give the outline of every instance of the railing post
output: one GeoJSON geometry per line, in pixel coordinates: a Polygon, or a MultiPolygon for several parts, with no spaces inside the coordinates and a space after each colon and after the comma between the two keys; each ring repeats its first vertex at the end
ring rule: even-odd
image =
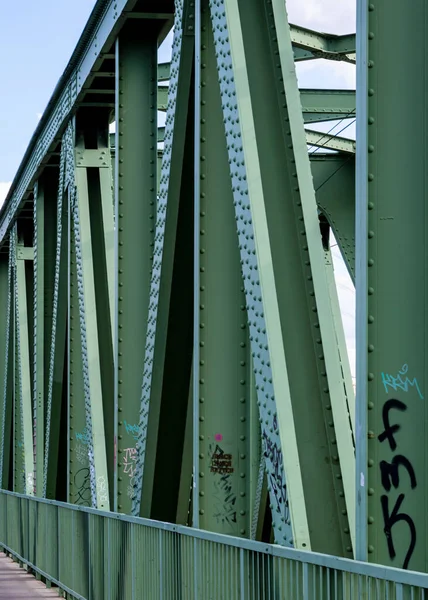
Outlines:
{"type": "Polygon", "coordinates": [[[159,529],[159,582],[160,600],[163,600],[163,558],[162,554],[163,554],[162,534],[162,530],[159,529]]]}
{"type": "Polygon", "coordinates": [[[244,550],[242,547],[240,550],[240,600],[245,600],[245,578],[244,559],[244,550]]]}

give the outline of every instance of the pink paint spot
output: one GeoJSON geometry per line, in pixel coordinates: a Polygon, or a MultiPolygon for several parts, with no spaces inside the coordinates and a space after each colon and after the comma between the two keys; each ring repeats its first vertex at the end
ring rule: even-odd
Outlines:
{"type": "Polygon", "coordinates": [[[215,434],[215,441],[222,441],[223,437],[223,435],[219,433],[217,434],[215,434]]]}

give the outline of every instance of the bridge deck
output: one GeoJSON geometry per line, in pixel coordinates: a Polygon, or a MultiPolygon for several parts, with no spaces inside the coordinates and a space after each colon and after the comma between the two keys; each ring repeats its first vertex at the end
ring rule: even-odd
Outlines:
{"type": "Polygon", "coordinates": [[[37,580],[25,570],[19,567],[19,565],[13,561],[3,553],[0,553],[0,600],[6,599],[10,600],[17,599],[24,599],[28,600],[35,599],[41,599],[58,598],[58,592],[54,589],[47,589],[44,583],[37,580]]]}

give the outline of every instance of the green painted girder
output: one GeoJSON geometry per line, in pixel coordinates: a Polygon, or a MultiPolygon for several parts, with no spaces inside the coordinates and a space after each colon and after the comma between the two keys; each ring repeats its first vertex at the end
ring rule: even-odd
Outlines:
{"type": "Polygon", "coordinates": [[[316,153],[310,155],[312,173],[318,208],[325,217],[333,231],[351,279],[355,282],[355,160],[353,155],[337,154],[321,155],[316,153]]]}
{"type": "Polygon", "coordinates": [[[2,342],[0,345],[0,365],[2,376],[0,415],[0,470],[1,486],[4,490],[9,488],[9,479],[11,456],[12,412],[13,408],[13,383],[12,379],[13,375],[13,336],[12,338],[13,326],[12,271],[12,250],[9,245],[9,253],[0,253],[0,301],[3,309],[0,314],[0,338],[2,342]]]}
{"type": "Polygon", "coordinates": [[[199,196],[199,213],[196,225],[198,238],[195,253],[199,258],[195,270],[195,286],[199,290],[198,307],[195,324],[199,336],[194,349],[198,401],[198,417],[195,421],[196,456],[194,494],[198,503],[198,521],[194,524],[203,529],[236,536],[250,537],[252,518],[251,498],[255,495],[260,454],[252,463],[252,444],[259,450],[260,431],[250,437],[251,428],[250,409],[252,373],[248,369],[251,355],[246,310],[246,304],[234,210],[234,200],[230,177],[229,160],[223,122],[222,100],[217,72],[216,50],[208,1],[202,3],[201,40],[200,60],[202,65],[198,117],[201,123],[199,137],[201,141],[198,170],[200,183],[199,196]],[[251,477],[253,465],[255,476],[251,477]]]}
{"type": "MultiPolygon", "coordinates": [[[[355,90],[341,90],[305,89],[301,88],[300,93],[302,106],[302,110],[305,123],[310,123],[327,121],[332,120],[340,120],[355,117],[356,113],[355,100],[355,90]]],[[[158,110],[166,112],[168,95],[168,85],[158,86],[158,110]]]]}
{"type": "MultiPolygon", "coordinates": [[[[355,154],[355,150],[356,144],[355,140],[340,137],[312,130],[305,129],[306,139],[309,146],[342,152],[349,154],[355,154]]],[[[159,127],[157,137],[158,143],[164,142],[165,134],[165,127],[159,127]]]]}
{"type": "Polygon", "coordinates": [[[115,161],[116,201],[115,207],[116,223],[116,274],[115,368],[116,420],[117,452],[115,510],[130,514],[132,508],[137,461],[137,443],[139,431],[141,388],[146,342],[147,318],[149,311],[150,288],[153,254],[157,189],[157,146],[156,142],[157,102],[156,70],[157,66],[157,28],[150,20],[128,22],[122,30],[116,45],[116,84],[117,88],[115,161]]]}
{"type": "Polygon", "coordinates": [[[49,263],[52,268],[45,290],[46,294],[46,306],[50,305],[46,313],[49,330],[49,339],[46,343],[49,351],[46,362],[46,377],[47,381],[45,413],[45,445],[42,496],[50,498],[57,498],[61,415],[63,407],[64,389],[64,371],[67,328],[67,258],[68,236],[68,207],[64,197],[64,183],[66,164],[66,149],[62,143],[60,162],[60,170],[57,182],[56,201],[51,203],[52,211],[50,225],[46,228],[52,236],[48,249],[53,250],[49,263]]]}
{"type": "Polygon", "coordinates": [[[21,418],[23,453],[24,493],[28,495],[34,494],[33,417],[32,394],[30,363],[30,340],[29,331],[31,327],[31,313],[28,309],[26,263],[33,260],[33,247],[25,247],[22,237],[15,246],[16,252],[15,257],[15,297],[16,301],[15,310],[15,322],[17,346],[17,359],[16,372],[18,384],[15,400],[19,398],[21,418]]]}
{"type": "Polygon", "coordinates": [[[358,4],[358,45],[357,102],[358,106],[356,174],[357,224],[356,302],[357,308],[357,426],[358,559],[426,573],[428,568],[428,538],[426,534],[428,483],[426,460],[428,450],[427,359],[428,328],[427,313],[427,259],[428,237],[427,199],[428,173],[425,160],[427,144],[426,119],[428,96],[426,65],[427,9],[425,0],[415,0],[410,7],[398,0],[379,0],[374,3],[362,0],[358,4]]]}
{"type": "Polygon", "coordinates": [[[45,287],[44,269],[45,223],[45,188],[42,181],[37,181],[34,188],[33,213],[33,228],[34,232],[33,245],[33,309],[34,313],[33,318],[33,399],[34,443],[34,461],[35,495],[42,495],[43,489],[44,444],[45,422],[45,333],[44,329],[45,325],[44,295],[45,287]]]}
{"type": "Polygon", "coordinates": [[[275,0],[267,11],[256,1],[242,3],[238,0],[212,0],[211,7],[224,119],[247,304],[249,328],[274,530],[276,543],[351,555],[354,535],[354,451],[350,418],[330,304],[330,295],[302,116],[289,29],[283,1],[275,0]]]}
{"type": "MultiPolygon", "coordinates": [[[[356,38],[355,34],[342,35],[328,34],[290,24],[289,26],[294,55],[296,61],[308,60],[319,58],[344,61],[355,64],[355,50],[356,38]]],[[[158,81],[168,81],[170,77],[170,63],[160,63],[158,66],[158,81]]]]}
{"type": "Polygon", "coordinates": [[[91,506],[91,489],[89,455],[90,439],[86,421],[84,385],[80,327],[79,294],[77,276],[76,242],[72,223],[70,223],[70,238],[68,262],[69,270],[69,299],[68,303],[69,317],[68,342],[69,346],[68,377],[69,424],[68,439],[68,459],[69,463],[67,501],[82,506],[91,506]]]}
{"type": "Polygon", "coordinates": [[[140,386],[141,407],[139,416],[138,455],[133,513],[163,520],[189,520],[189,505],[191,490],[192,457],[193,441],[192,434],[193,394],[190,390],[190,380],[193,344],[192,336],[193,326],[193,272],[191,267],[193,259],[193,122],[191,108],[193,95],[192,76],[194,49],[194,11],[190,3],[179,1],[176,6],[172,52],[172,74],[170,84],[164,149],[162,159],[159,194],[156,210],[156,230],[154,238],[153,266],[150,283],[150,300],[145,345],[146,349],[140,386]]]}
{"type": "Polygon", "coordinates": [[[309,60],[319,58],[331,60],[338,60],[355,64],[356,38],[355,34],[341,35],[328,34],[289,24],[289,28],[291,40],[294,50],[294,57],[296,61],[309,60]]]}
{"type": "Polygon", "coordinates": [[[338,89],[334,90],[308,89],[300,88],[300,94],[303,116],[305,123],[326,121],[331,120],[341,120],[347,118],[351,118],[356,116],[355,96],[355,90],[346,90],[338,89]]]}
{"type": "Polygon", "coordinates": [[[113,356],[114,334],[114,266],[115,238],[114,229],[111,158],[108,146],[108,111],[87,109],[78,112],[76,125],[75,172],[79,207],[78,226],[83,256],[79,259],[76,231],[76,205],[73,209],[69,263],[70,267],[70,319],[69,323],[70,363],[69,403],[70,417],[69,448],[69,496],[73,502],[85,505],[90,501],[91,455],[100,466],[95,466],[96,472],[97,504],[106,506],[104,498],[109,496],[109,502],[113,504],[114,440],[114,377],[113,356]],[[81,333],[78,326],[82,307],[79,301],[79,270],[83,275],[85,322],[87,342],[91,419],[92,427],[88,423],[88,408],[85,404],[85,357],[79,345],[81,341],[81,333]],[[91,224],[90,234],[84,230],[83,225],[89,219],[91,224]],[[104,473],[104,460],[107,466],[107,473],[104,473]],[[102,374],[98,380],[97,372],[102,374]],[[102,435],[98,430],[103,428],[102,435]]]}
{"type": "Polygon", "coordinates": [[[313,130],[305,129],[307,145],[322,149],[332,150],[348,154],[355,154],[356,144],[355,140],[320,132],[313,130]]]}
{"type": "MultiPolygon", "coordinates": [[[[70,178],[66,183],[70,189],[70,205],[74,235],[79,306],[82,364],[84,387],[87,435],[89,439],[88,449],[92,502],[93,507],[109,510],[112,474],[109,475],[106,440],[109,439],[110,453],[113,435],[107,436],[113,413],[112,392],[113,377],[112,368],[112,332],[110,320],[108,269],[104,263],[97,260],[97,251],[103,252],[105,257],[111,255],[109,245],[105,244],[105,236],[110,239],[110,246],[113,246],[113,223],[112,214],[105,227],[102,205],[104,200],[102,196],[102,176],[98,171],[98,181],[91,178],[98,170],[105,169],[110,176],[109,164],[110,158],[107,147],[103,150],[89,150],[85,147],[87,142],[79,126],[79,118],[75,129],[70,122],[64,138],[68,157],[67,170],[70,178]],[[104,415],[107,407],[110,408],[109,422],[105,423],[104,415]],[[104,303],[100,300],[100,295],[104,296],[104,303]],[[106,283],[106,290],[102,286],[102,282],[106,283]]],[[[93,137],[88,134],[89,144],[93,144],[93,137]]],[[[112,201],[109,212],[112,213],[112,201]]]]}

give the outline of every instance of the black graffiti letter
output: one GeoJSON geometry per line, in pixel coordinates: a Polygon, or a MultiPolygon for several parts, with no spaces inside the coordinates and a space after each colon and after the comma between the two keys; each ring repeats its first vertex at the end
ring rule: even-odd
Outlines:
{"type": "Polygon", "coordinates": [[[404,494],[400,494],[396,502],[391,515],[389,514],[388,497],[387,495],[381,495],[381,503],[384,521],[384,532],[387,539],[388,550],[390,558],[394,559],[396,555],[392,535],[392,527],[399,522],[402,521],[406,522],[409,526],[411,538],[409,547],[402,568],[407,569],[411,557],[414,551],[416,543],[416,528],[414,523],[410,516],[405,513],[398,513],[404,498],[404,494]]]}
{"type": "Polygon", "coordinates": [[[400,464],[405,467],[409,475],[412,489],[416,488],[417,484],[415,473],[410,461],[405,457],[401,455],[395,455],[391,463],[385,461],[381,461],[380,464],[381,477],[382,485],[386,491],[390,491],[392,483],[393,487],[398,489],[399,481],[399,477],[398,468],[400,464]]]}
{"type": "Polygon", "coordinates": [[[383,407],[382,412],[382,417],[383,423],[385,430],[378,437],[379,441],[382,442],[388,438],[391,450],[395,450],[397,446],[396,442],[394,438],[394,434],[400,430],[401,426],[397,424],[391,426],[389,423],[389,410],[393,408],[402,411],[406,411],[407,407],[404,403],[395,399],[391,399],[386,401],[383,407]]]}

